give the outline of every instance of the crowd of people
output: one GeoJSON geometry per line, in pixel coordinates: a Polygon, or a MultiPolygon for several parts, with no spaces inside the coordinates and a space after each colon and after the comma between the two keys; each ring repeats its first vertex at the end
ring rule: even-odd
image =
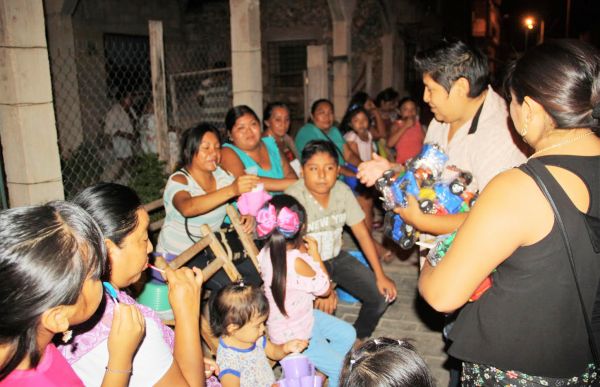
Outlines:
{"type": "MultiPolygon", "coordinates": [[[[399,175],[425,143],[435,143],[448,155],[449,163],[472,174],[471,189],[481,194],[470,212],[451,215],[423,214],[415,197],[393,211],[424,235],[458,234],[441,262],[433,264],[422,255],[418,291],[435,310],[446,314],[445,340],[457,366],[452,369],[451,385],[483,386],[596,385],[600,382],[600,138],[600,54],[595,48],[577,41],[552,41],[531,49],[509,67],[503,92],[489,86],[488,60],[480,50],[460,41],[445,40],[414,57],[425,87],[423,98],[435,116],[427,128],[420,122],[416,101],[388,88],[372,99],[364,91],[353,96],[339,125],[335,123],[333,102],[321,98],[311,105],[311,120],[291,136],[289,107],[279,102],[267,104],[262,121],[249,106],[234,106],[223,118],[226,135],[209,123],[200,124],[182,133],[180,166],[169,176],[164,192],[165,219],[155,249],[148,234],[149,216],[135,191],[118,183],[101,183],[85,189],[71,200],[0,211],[0,338],[0,385],[207,386],[271,386],[277,383],[271,362],[302,352],[331,386],[434,386],[432,375],[410,341],[397,338],[371,338],[378,323],[399,292],[381,264],[394,256],[372,237],[377,194],[373,185],[388,169],[399,175]],[[136,302],[127,289],[141,278],[152,252],[165,257],[178,255],[201,239],[200,224],[219,232],[229,226],[225,206],[244,194],[262,188],[271,195],[254,216],[242,215],[242,227],[259,245],[259,271],[247,257],[234,261],[243,279],[232,283],[222,270],[204,279],[201,270],[213,257],[202,251],[176,271],[163,264],[169,299],[177,323],[175,331],[164,324],[155,311],[136,302]],[[220,340],[215,360],[203,354],[199,326],[203,289],[212,291],[208,306],[211,331],[220,340]],[[338,301],[334,286],[340,286],[362,302],[353,325],[334,316],[338,301]],[[364,265],[342,247],[344,227],[353,234],[369,266],[364,265]],[[472,292],[491,274],[494,285],[477,300],[469,303],[472,292]],[[510,131],[513,131],[534,151],[527,159],[510,131]]],[[[134,155],[130,130],[110,129],[121,161],[134,155]]],[[[115,120],[125,118],[116,107],[115,120]]],[[[120,110],[129,106],[125,95],[120,110]]]]}

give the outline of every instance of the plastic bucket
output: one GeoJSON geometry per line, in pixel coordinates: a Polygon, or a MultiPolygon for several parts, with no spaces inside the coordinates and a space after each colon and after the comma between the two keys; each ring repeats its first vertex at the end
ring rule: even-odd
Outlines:
{"type": "MultiPolygon", "coordinates": [[[[355,303],[359,302],[359,300],[338,286],[336,288],[336,292],[339,300],[348,303],[355,303]]],[[[348,251],[348,253],[354,257],[362,264],[367,267],[369,267],[368,262],[361,251],[348,251]]]]}
{"type": "Polygon", "coordinates": [[[152,281],[147,282],[144,287],[137,299],[139,303],[159,312],[162,311],[167,311],[171,309],[168,299],[168,286],[164,283],[154,280],[150,280],[152,281]]]}

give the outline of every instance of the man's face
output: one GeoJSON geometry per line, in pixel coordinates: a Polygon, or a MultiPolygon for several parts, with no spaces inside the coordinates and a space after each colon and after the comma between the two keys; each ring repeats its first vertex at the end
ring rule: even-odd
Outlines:
{"type": "Polygon", "coordinates": [[[423,75],[424,91],[423,99],[430,107],[431,111],[434,115],[436,120],[446,123],[451,123],[460,119],[466,101],[465,98],[460,96],[455,86],[456,82],[452,85],[449,92],[440,84],[435,81],[428,73],[423,75]]]}
{"type": "Polygon", "coordinates": [[[302,169],[305,185],[311,194],[324,195],[328,194],[336,182],[339,170],[337,159],[334,159],[329,153],[319,152],[313,155],[304,165],[302,169]]]}

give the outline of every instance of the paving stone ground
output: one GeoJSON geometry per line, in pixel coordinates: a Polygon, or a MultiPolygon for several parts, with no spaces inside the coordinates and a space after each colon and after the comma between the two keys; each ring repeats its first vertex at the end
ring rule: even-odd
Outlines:
{"type": "MultiPolygon", "coordinates": [[[[416,264],[409,264],[411,257],[405,252],[399,251],[393,262],[389,264],[384,264],[384,272],[395,281],[398,291],[398,296],[396,300],[387,310],[380,321],[372,337],[385,336],[395,338],[410,338],[420,354],[424,359],[429,367],[439,387],[448,386],[449,372],[444,366],[447,361],[448,357],[444,350],[444,344],[441,333],[443,322],[443,316],[432,310],[418,294],[417,288],[418,268],[416,264]]],[[[352,323],[356,319],[360,305],[339,302],[336,316],[352,323]]],[[[350,236],[345,233],[344,238],[344,248],[351,249],[356,249],[356,245],[350,236]]],[[[376,233],[375,238],[381,240],[381,235],[376,233]]],[[[417,259],[414,251],[412,259],[417,259]]]]}

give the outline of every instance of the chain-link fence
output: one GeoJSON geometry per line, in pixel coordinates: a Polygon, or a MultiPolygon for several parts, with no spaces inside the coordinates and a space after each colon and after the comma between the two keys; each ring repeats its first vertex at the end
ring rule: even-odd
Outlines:
{"type": "MultiPolygon", "coordinates": [[[[75,38],[75,50],[59,50],[49,46],[53,92],[65,195],[68,199],[85,187],[101,181],[121,183],[135,188],[145,202],[158,198],[165,182],[165,163],[159,162],[157,154],[157,122],[154,114],[148,37],[126,35],[104,34],[101,43],[80,42],[75,38]]],[[[226,111],[231,107],[231,80],[229,38],[223,39],[223,43],[213,42],[211,52],[200,45],[172,43],[165,37],[165,68],[170,166],[179,159],[179,138],[183,130],[206,120],[222,128],[226,111]]]]}

